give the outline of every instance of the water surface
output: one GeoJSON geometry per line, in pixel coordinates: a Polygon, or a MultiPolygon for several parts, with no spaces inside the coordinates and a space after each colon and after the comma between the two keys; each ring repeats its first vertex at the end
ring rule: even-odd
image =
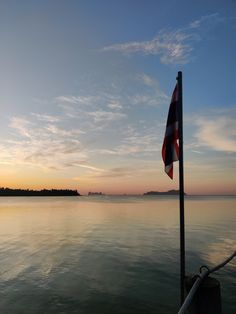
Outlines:
{"type": "MultiPolygon", "coordinates": [[[[176,197],[27,197],[1,198],[0,203],[0,312],[6,314],[35,314],[84,313],[88,314],[125,313],[157,313],[162,314],[177,313],[179,305],[179,222],[178,201],[176,197]]],[[[195,274],[203,263],[212,266],[228,257],[236,248],[236,197],[186,197],[186,254],[187,272],[195,274]]],[[[236,262],[234,261],[215,276],[221,281],[224,314],[236,314],[236,262]]]]}

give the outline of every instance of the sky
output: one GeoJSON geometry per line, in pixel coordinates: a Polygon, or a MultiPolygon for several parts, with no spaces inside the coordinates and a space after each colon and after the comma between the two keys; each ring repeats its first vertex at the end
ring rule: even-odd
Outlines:
{"type": "Polygon", "coordinates": [[[174,181],[165,174],[161,153],[168,110],[178,71],[183,73],[184,164],[185,190],[187,194],[236,194],[236,99],[235,95],[236,51],[236,0],[201,0],[197,1],[179,0],[90,0],[86,1],[78,0],[0,0],[0,121],[0,170],[2,187],[39,189],[44,188],[63,188],[76,189],[83,195],[90,191],[111,194],[141,194],[150,190],[163,191],[178,188],[178,161],[174,166],[174,181]]]}

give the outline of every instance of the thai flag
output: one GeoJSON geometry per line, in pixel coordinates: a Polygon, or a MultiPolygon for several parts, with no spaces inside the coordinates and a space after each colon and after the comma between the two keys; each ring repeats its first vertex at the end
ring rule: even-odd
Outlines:
{"type": "Polygon", "coordinates": [[[179,147],[178,143],[179,135],[179,131],[178,108],[179,103],[178,98],[178,83],[177,83],[174,90],[171,101],[169,109],[164,140],[162,148],[162,156],[165,166],[165,171],[172,180],[173,178],[173,162],[179,160],[179,147]]]}

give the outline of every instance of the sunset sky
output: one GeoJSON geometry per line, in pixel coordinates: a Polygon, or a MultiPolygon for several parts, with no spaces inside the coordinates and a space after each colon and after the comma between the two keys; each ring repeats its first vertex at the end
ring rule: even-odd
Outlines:
{"type": "Polygon", "coordinates": [[[87,0],[39,0],[1,0],[0,5],[0,120],[0,162],[1,186],[15,188],[73,188],[86,195],[89,190],[107,193],[142,193],[152,190],[178,189],[178,163],[175,163],[173,181],[164,173],[161,151],[170,99],[175,84],[177,72],[183,70],[185,190],[190,194],[236,194],[236,4],[236,0],[201,0],[197,1],[181,0],[87,0]]]}

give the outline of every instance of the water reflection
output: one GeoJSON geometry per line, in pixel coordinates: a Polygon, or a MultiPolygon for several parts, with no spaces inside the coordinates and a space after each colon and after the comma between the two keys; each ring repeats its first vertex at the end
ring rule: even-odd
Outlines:
{"type": "MultiPolygon", "coordinates": [[[[0,301],[0,312],[5,313],[24,313],[27,304],[28,313],[98,313],[157,313],[172,313],[177,311],[179,299],[179,218],[177,198],[107,198],[101,199],[71,198],[3,198],[0,207],[0,274],[0,286],[3,296],[0,301]]],[[[192,198],[188,197],[186,201],[186,234],[187,266],[189,272],[196,271],[201,264],[213,265],[226,256],[235,244],[236,232],[235,199],[225,198],[192,198]]],[[[228,281],[226,273],[224,284],[232,289],[231,284],[236,282],[235,273],[228,281]]],[[[228,303],[231,299],[232,293],[227,288],[224,292],[228,303]]],[[[235,309],[231,303],[225,307],[226,311],[235,309]]]]}

